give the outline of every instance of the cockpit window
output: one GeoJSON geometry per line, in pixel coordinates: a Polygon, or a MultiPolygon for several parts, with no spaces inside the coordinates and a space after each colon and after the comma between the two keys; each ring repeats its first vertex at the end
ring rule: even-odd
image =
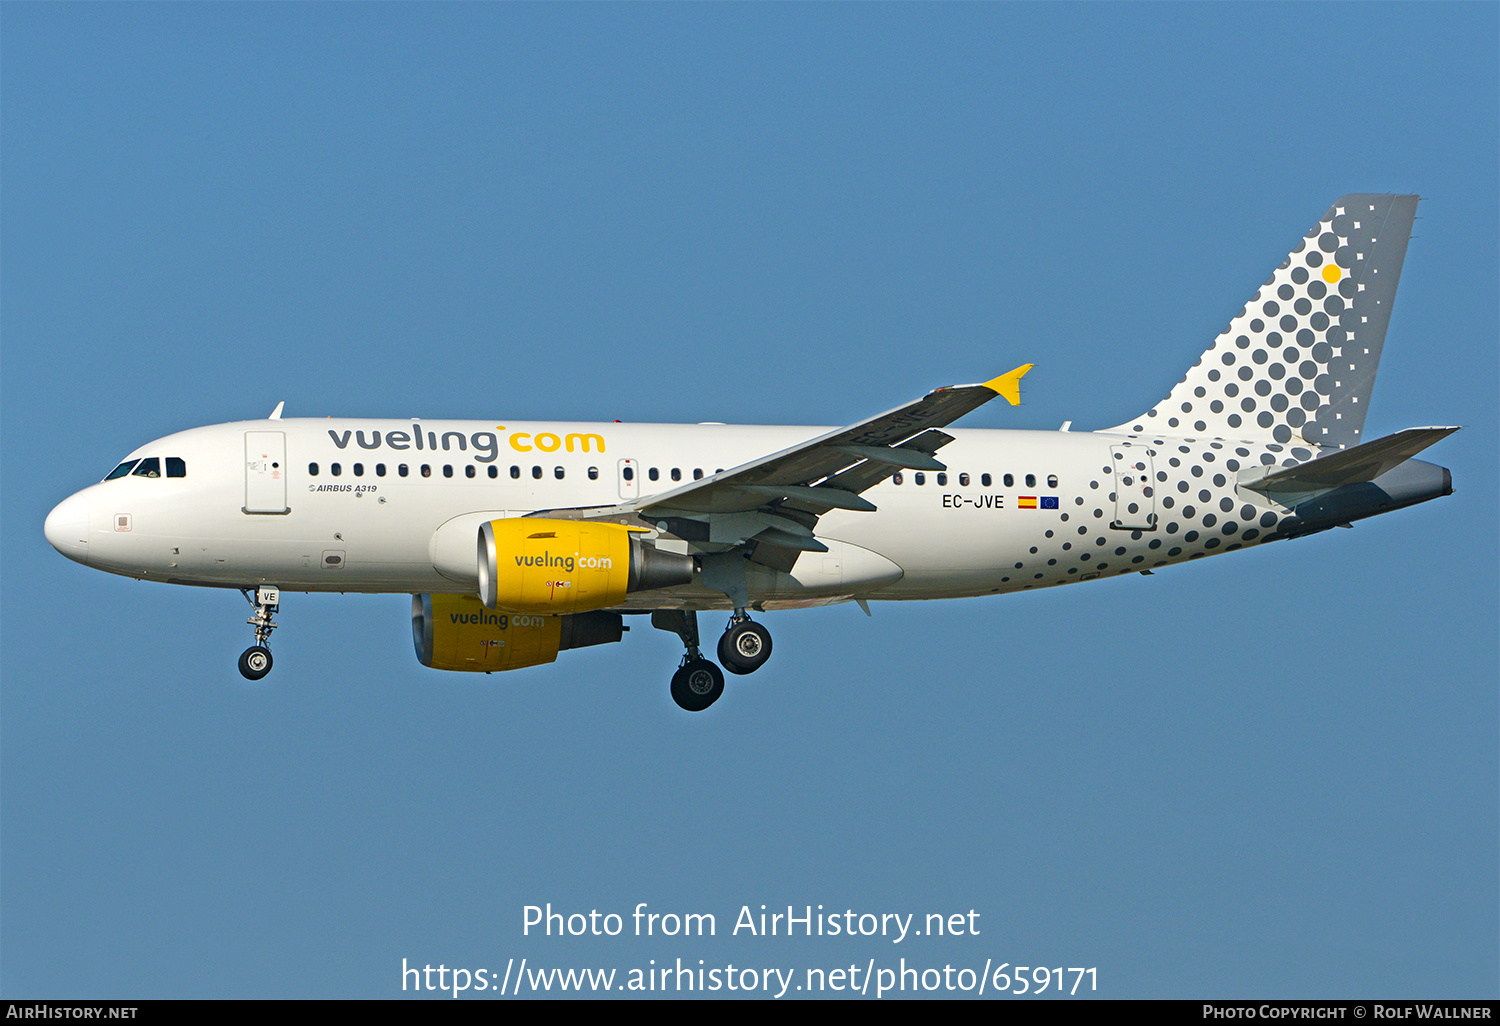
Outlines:
{"type": "Polygon", "coordinates": [[[166,457],[165,461],[167,478],[181,478],[186,476],[185,460],[175,457],[166,457]]]}
{"type": "Polygon", "coordinates": [[[139,464],[133,472],[132,476],[140,476],[150,478],[159,478],[161,475],[159,458],[152,457],[141,460],[139,464]]]}
{"type": "Polygon", "coordinates": [[[124,476],[128,474],[138,461],[134,460],[129,460],[120,464],[112,471],[107,476],[104,480],[113,480],[124,476]]]}

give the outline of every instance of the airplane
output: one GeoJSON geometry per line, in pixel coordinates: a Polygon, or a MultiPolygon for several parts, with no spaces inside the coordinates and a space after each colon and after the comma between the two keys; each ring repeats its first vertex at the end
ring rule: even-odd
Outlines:
{"type": "Polygon", "coordinates": [[[997,395],[1018,406],[1027,363],[984,383],[947,387],[845,428],[425,420],[282,419],[283,403],[267,419],[201,427],[154,440],[130,453],[101,481],[61,501],[45,520],[45,537],[62,554],[89,567],[143,580],[241,590],[253,608],[254,643],[238,661],[243,677],[259,681],[273,667],[269,643],[282,591],[411,593],[414,646],[421,665],[442,670],[496,672],[550,663],[564,650],[619,642],[634,615],[680,637],[685,651],[669,691],[681,709],[701,712],[724,693],[725,673],[701,651],[698,612],[729,611],[716,653],[725,671],[752,674],[772,655],[772,635],[752,614],[854,601],[938,599],[1018,592],[1135,573],[1305,535],[1452,494],[1451,471],[1413,457],[1458,427],[1418,427],[1368,441],[1361,435],[1419,197],[1351,193],[1333,204],[1159,404],[1121,425],[1097,431],[945,429],[997,395]]]}

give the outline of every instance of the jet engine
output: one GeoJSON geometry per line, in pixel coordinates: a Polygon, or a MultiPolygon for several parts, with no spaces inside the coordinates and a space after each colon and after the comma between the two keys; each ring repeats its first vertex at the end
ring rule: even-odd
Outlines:
{"type": "Polygon", "coordinates": [[[514,518],[484,522],[478,532],[478,594],[484,606],[492,610],[549,615],[576,613],[617,605],[627,593],[690,584],[696,568],[689,555],[661,552],[643,536],[643,529],[596,522],[514,518]]]}
{"type": "Polygon", "coordinates": [[[624,630],[621,613],[595,612],[556,616],[494,612],[483,607],[476,597],[468,595],[413,595],[412,610],[413,637],[418,660],[424,666],[445,670],[495,672],[554,662],[559,651],[620,641],[624,630]]]}

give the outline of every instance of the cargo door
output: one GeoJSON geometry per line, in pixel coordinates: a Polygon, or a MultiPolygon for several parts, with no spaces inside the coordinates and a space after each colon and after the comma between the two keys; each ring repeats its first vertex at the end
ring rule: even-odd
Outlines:
{"type": "Polygon", "coordinates": [[[1152,451],[1143,446],[1110,446],[1114,471],[1115,517],[1111,525],[1115,529],[1141,530],[1154,530],[1156,525],[1152,451]]]}

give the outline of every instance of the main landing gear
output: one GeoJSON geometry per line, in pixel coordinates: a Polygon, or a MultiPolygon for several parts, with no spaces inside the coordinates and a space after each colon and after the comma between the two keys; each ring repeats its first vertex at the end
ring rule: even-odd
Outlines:
{"type": "MultiPolygon", "coordinates": [[[[723,694],[725,677],[719,667],[700,654],[696,611],[668,609],[652,611],[652,626],[678,634],[685,646],[685,655],[671,682],[671,696],[683,710],[697,712],[706,709],[723,694]]],[[[749,674],[764,665],[771,652],[771,637],[766,628],[750,619],[744,609],[736,610],[718,644],[718,655],[726,670],[736,674],[749,674]]]]}
{"type": "Polygon", "coordinates": [[[752,673],[764,665],[771,653],[772,643],[769,631],[763,626],[755,622],[742,610],[737,610],[727,626],[718,643],[718,655],[725,668],[733,673],[742,675],[752,673]]]}
{"type": "Polygon", "coordinates": [[[277,625],[271,618],[279,609],[279,588],[272,586],[260,586],[255,590],[253,598],[250,589],[241,589],[242,593],[255,609],[255,614],[246,622],[255,628],[255,644],[242,653],[239,660],[239,670],[246,679],[254,681],[262,679],[271,671],[273,660],[268,645],[270,635],[277,625]]]}
{"type": "Polygon", "coordinates": [[[681,666],[673,676],[671,684],[671,694],[675,702],[686,711],[695,712],[705,710],[723,694],[725,679],[723,673],[714,663],[701,657],[685,656],[681,666]]]}

